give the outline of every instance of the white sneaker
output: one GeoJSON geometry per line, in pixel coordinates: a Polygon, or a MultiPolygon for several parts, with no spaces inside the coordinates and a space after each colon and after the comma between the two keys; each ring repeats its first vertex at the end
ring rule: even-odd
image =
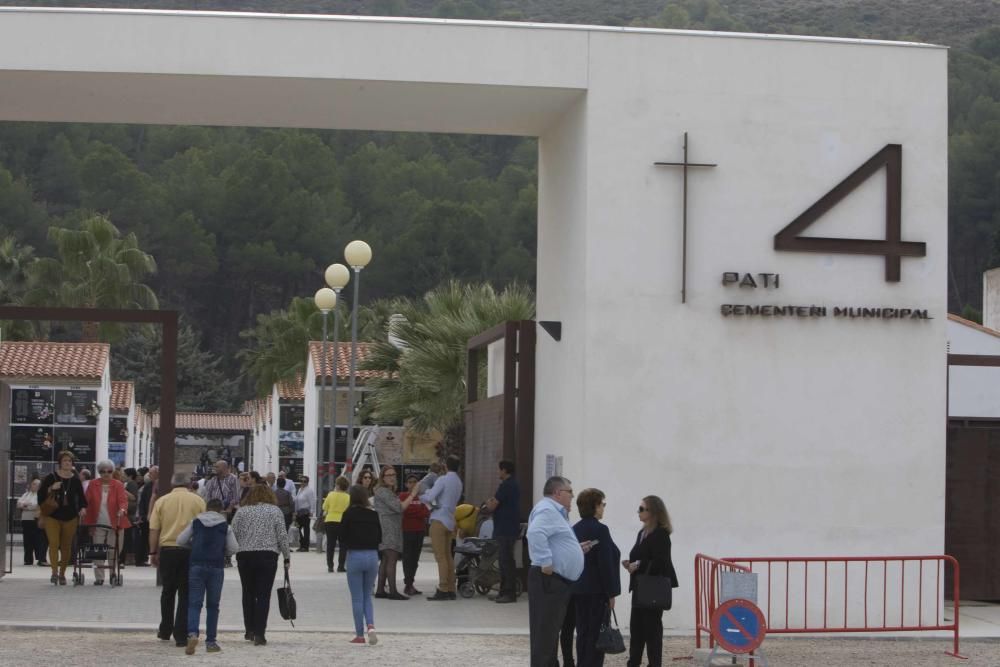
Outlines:
{"type": "Polygon", "coordinates": [[[368,643],[371,645],[376,645],[378,642],[378,638],[375,629],[373,625],[368,625],[367,631],[368,643]]]}

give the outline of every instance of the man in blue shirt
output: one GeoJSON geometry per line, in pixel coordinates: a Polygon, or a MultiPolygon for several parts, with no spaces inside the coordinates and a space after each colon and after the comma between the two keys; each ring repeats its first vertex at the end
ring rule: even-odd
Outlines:
{"type": "Polygon", "coordinates": [[[463,491],[463,484],[457,473],[461,462],[456,456],[449,456],[446,461],[447,473],[437,479],[432,488],[421,496],[420,501],[429,506],[437,506],[430,514],[430,523],[429,532],[439,572],[439,584],[435,594],[426,598],[430,601],[456,600],[456,582],[454,560],[451,547],[452,536],[456,526],[455,512],[463,491]]]}
{"type": "Polygon", "coordinates": [[[557,665],[558,639],[572,591],[572,584],[581,576],[584,565],[584,553],[567,519],[573,496],[571,481],[555,475],[547,480],[543,489],[544,497],[534,507],[529,517],[527,536],[531,564],[528,579],[531,667],[552,667],[557,665]]]}
{"type": "Polygon", "coordinates": [[[487,502],[487,506],[493,513],[493,538],[498,542],[498,555],[501,581],[499,595],[494,600],[498,603],[512,603],[516,601],[516,567],[514,557],[514,547],[520,532],[520,487],[514,476],[515,470],[514,463],[508,460],[501,460],[498,465],[501,482],[494,497],[487,502]]]}

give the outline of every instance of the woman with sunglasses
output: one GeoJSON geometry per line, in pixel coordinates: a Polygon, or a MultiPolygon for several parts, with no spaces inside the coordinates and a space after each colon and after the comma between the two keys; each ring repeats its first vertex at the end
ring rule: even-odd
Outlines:
{"type": "MultiPolygon", "coordinates": [[[[638,574],[669,577],[674,588],[678,586],[676,573],[671,560],[671,541],[672,525],[664,502],[656,495],[643,498],[638,508],[638,516],[643,525],[638,534],[636,542],[629,554],[629,559],[621,562],[630,575],[629,591],[635,591],[638,574]]],[[[662,609],[635,607],[635,595],[631,611],[629,657],[627,667],[641,667],[644,648],[650,667],[662,667],[662,609]]]]}
{"type": "Polygon", "coordinates": [[[370,498],[374,496],[374,492],[377,481],[372,471],[367,469],[364,469],[360,476],[357,483],[358,484],[365,488],[368,493],[370,498]]]}
{"type": "Polygon", "coordinates": [[[105,569],[109,569],[114,574],[110,584],[116,585],[117,564],[125,530],[131,526],[127,515],[128,497],[124,484],[114,477],[115,467],[110,460],[102,460],[97,465],[98,478],[89,484],[86,492],[87,508],[83,523],[88,527],[93,545],[107,545],[110,556],[110,565],[104,560],[94,560],[94,585],[103,585],[105,569]]]}
{"type": "Polygon", "coordinates": [[[49,545],[49,563],[52,569],[51,584],[66,585],[65,572],[70,562],[72,546],[80,518],[85,514],[87,504],[82,483],[73,468],[75,458],[72,452],[64,450],[57,455],[57,465],[55,471],[46,476],[39,490],[38,498],[41,504],[51,496],[56,502],[56,509],[45,518],[44,526],[49,545]]]}
{"type": "Polygon", "coordinates": [[[416,489],[412,489],[409,495],[402,501],[397,495],[397,473],[391,465],[381,469],[381,476],[374,493],[373,505],[379,517],[382,537],[379,545],[380,559],[375,597],[396,600],[408,600],[408,597],[398,592],[396,579],[397,565],[403,551],[402,521],[403,513],[416,498],[416,489]],[[389,592],[385,590],[387,581],[389,592]]]}

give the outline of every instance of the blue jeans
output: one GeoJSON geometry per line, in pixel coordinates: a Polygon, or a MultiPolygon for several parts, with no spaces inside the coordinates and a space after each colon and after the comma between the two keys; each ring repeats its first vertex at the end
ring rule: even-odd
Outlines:
{"type": "Polygon", "coordinates": [[[376,550],[349,550],[346,559],[347,579],[351,596],[353,617],[357,636],[364,636],[366,618],[369,625],[374,625],[374,618],[372,596],[378,572],[378,554],[376,550]]]}
{"type": "Polygon", "coordinates": [[[207,597],[205,601],[206,613],[206,642],[212,642],[216,641],[219,612],[219,607],[224,579],[224,569],[220,567],[213,567],[198,565],[192,563],[189,570],[188,583],[188,598],[187,631],[189,636],[198,634],[203,599],[207,597]]]}

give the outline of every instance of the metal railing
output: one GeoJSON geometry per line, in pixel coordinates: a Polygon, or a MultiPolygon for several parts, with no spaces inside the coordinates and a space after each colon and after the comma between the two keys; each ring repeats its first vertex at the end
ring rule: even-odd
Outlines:
{"type": "Polygon", "coordinates": [[[696,646],[701,647],[701,630],[708,631],[712,642],[708,621],[717,606],[720,575],[723,571],[755,572],[760,576],[758,605],[766,616],[768,634],[946,631],[953,633],[953,650],[946,653],[957,658],[965,658],[959,652],[959,599],[960,571],[958,561],[950,556],[754,557],[717,559],[699,554],[695,559],[696,627],[696,646]],[[952,621],[945,619],[945,585],[949,566],[951,570],[952,621]]]}

